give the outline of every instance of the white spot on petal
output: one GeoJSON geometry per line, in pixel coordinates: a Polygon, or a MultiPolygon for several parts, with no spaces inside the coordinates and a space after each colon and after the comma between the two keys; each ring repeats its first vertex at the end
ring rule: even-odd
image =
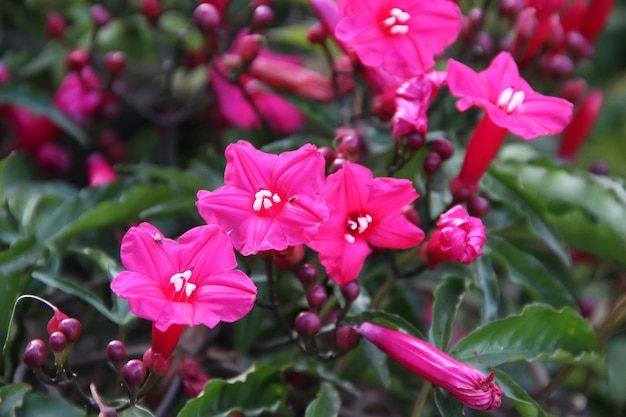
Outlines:
{"type": "Polygon", "coordinates": [[[356,239],[355,238],[355,237],[350,234],[345,234],[344,237],[346,241],[350,243],[354,243],[356,239]]]}

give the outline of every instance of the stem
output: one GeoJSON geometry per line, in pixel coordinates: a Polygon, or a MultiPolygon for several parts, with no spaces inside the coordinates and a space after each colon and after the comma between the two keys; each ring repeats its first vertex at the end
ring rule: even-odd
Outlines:
{"type": "Polygon", "coordinates": [[[278,299],[276,291],[275,286],[273,271],[273,260],[269,257],[265,259],[266,275],[269,294],[269,307],[276,320],[279,324],[285,331],[287,335],[292,342],[296,342],[300,348],[302,348],[299,343],[297,343],[298,339],[294,337],[293,332],[291,328],[285,320],[278,310],[278,299]]]}
{"type": "Polygon", "coordinates": [[[351,120],[352,120],[349,107],[347,106],[341,91],[338,78],[340,74],[338,70],[336,69],[332,55],[325,40],[321,45],[326,59],[331,69],[331,80],[337,103],[340,109],[342,118],[342,125],[347,127],[351,126],[351,120]]]}
{"type": "Polygon", "coordinates": [[[385,282],[379,289],[375,295],[372,302],[372,308],[376,309],[380,307],[380,306],[391,290],[395,285],[398,278],[394,275],[385,281],[385,282]]]}
{"type": "Polygon", "coordinates": [[[411,417],[420,417],[422,411],[429,393],[432,386],[431,382],[426,381],[423,385],[412,412],[411,417]]]}

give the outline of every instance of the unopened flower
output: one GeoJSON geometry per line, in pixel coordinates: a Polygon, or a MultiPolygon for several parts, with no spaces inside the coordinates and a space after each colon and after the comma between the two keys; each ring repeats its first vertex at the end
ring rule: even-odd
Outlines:
{"type": "Polygon", "coordinates": [[[380,67],[389,72],[404,79],[420,74],[433,67],[435,63],[435,56],[456,40],[461,30],[462,13],[456,3],[448,0],[416,0],[411,2],[391,0],[371,0],[367,1],[339,0],[338,3],[340,19],[335,28],[335,37],[349,49],[354,50],[362,64],[368,67],[380,67]]]}
{"type": "Polygon", "coordinates": [[[24,107],[18,106],[0,106],[0,119],[5,119],[12,137],[12,142],[8,149],[11,150],[18,150],[23,149],[33,153],[43,144],[49,142],[53,141],[60,132],[60,130],[47,116],[33,114],[31,111],[24,107]]]}
{"type": "Polygon", "coordinates": [[[571,122],[563,132],[557,154],[560,159],[569,162],[574,162],[580,150],[597,120],[601,110],[603,101],[603,95],[601,91],[596,89],[590,92],[576,111],[571,122]]]}
{"type": "Polygon", "coordinates": [[[200,369],[200,365],[198,361],[191,357],[186,357],[181,365],[179,369],[183,385],[185,395],[189,398],[195,398],[201,393],[206,383],[211,379],[210,376],[205,373],[200,369]]]}
{"type": "Polygon", "coordinates": [[[485,230],[485,226],[479,218],[470,216],[467,212],[461,205],[457,205],[445,213],[441,215],[437,223],[437,229],[429,239],[426,250],[429,263],[437,264],[443,262],[453,262],[457,261],[466,264],[472,263],[477,257],[482,255],[483,251],[482,249],[486,239],[485,230]]]}
{"type": "Polygon", "coordinates": [[[338,284],[344,284],[357,278],[366,258],[372,251],[370,245],[381,248],[406,249],[417,245],[424,239],[424,232],[409,221],[402,213],[404,207],[414,201],[418,196],[410,181],[392,178],[373,178],[370,170],[364,166],[347,162],[340,170],[328,176],[321,193],[328,203],[330,217],[321,227],[316,237],[306,245],[319,253],[320,262],[324,266],[329,277],[338,284]]]}
{"type": "Polygon", "coordinates": [[[82,127],[85,127],[89,119],[95,115],[109,102],[113,100],[112,96],[105,94],[102,90],[103,86],[101,80],[91,67],[86,67],[78,72],[72,72],[67,75],[57,90],[53,98],[54,105],[77,124],[82,127]]]}
{"type": "Polygon", "coordinates": [[[235,248],[244,255],[256,254],[260,251],[271,250],[283,250],[290,246],[300,245],[309,242],[317,233],[321,225],[328,216],[328,209],[324,200],[319,194],[324,182],[324,158],[314,145],[307,144],[297,150],[276,155],[262,152],[246,141],[239,141],[228,146],[225,153],[227,162],[225,173],[225,185],[212,192],[203,190],[198,192],[197,206],[200,214],[208,224],[218,224],[228,232],[235,248]]]}
{"type": "Polygon", "coordinates": [[[426,133],[428,124],[427,112],[431,101],[438,92],[438,86],[428,76],[418,76],[410,79],[402,83],[395,91],[395,112],[391,120],[393,136],[397,138],[413,132],[426,133]]]}
{"type": "Polygon", "coordinates": [[[393,359],[412,372],[440,387],[448,391],[465,405],[478,410],[490,410],[500,407],[501,403],[502,390],[495,384],[493,372],[486,376],[477,369],[457,361],[435,347],[420,339],[401,332],[381,327],[365,322],[359,326],[359,333],[393,359]]]}
{"type": "Polygon", "coordinates": [[[87,163],[88,185],[91,187],[96,187],[113,182],[117,179],[117,174],[109,162],[100,154],[94,153],[87,158],[87,163]]]}

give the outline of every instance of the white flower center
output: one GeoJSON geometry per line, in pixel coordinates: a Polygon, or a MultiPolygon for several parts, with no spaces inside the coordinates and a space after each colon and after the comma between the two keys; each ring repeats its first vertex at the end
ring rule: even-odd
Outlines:
{"type": "Polygon", "coordinates": [[[512,88],[508,87],[501,92],[499,97],[497,101],[497,106],[502,109],[507,113],[510,114],[516,111],[520,108],[524,101],[525,97],[525,93],[522,91],[516,91],[512,88]]]}
{"type": "Polygon", "coordinates": [[[275,204],[279,203],[282,201],[280,197],[277,193],[273,193],[267,189],[263,189],[255,193],[255,199],[253,205],[253,210],[259,212],[263,209],[267,209],[271,208],[275,204]]]}
{"type": "Polygon", "coordinates": [[[410,14],[399,8],[391,8],[389,17],[383,20],[382,25],[386,32],[392,35],[403,35],[409,32],[409,27],[407,24],[411,17],[410,14]]]}
{"type": "Polygon", "coordinates": [[[373,219],[369,214],[364,214],[366,215],[350,216],[349,217],[346,224],[347,232],[343,237],[350,243],[354,243],[356,239],[355,240],[354,234],[361,234],[365,232],[369,226],[373,219]]]}
{"type": "Polygon", "coordinates": [[[181,273],[176,273],[171,276],[169,282],[174,285],[174,290],[176,293],[184,291],[186,296],[190,297],[193,292],[197,287],[195,284],[187,282],[192,274],[192,270],[187,270],[181,273]]]}

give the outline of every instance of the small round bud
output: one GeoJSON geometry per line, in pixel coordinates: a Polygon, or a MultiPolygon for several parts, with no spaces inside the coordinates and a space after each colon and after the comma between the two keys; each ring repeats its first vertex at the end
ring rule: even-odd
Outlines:
{"type": "Polygon", "coordinates": [[[329,166],[334,161],[335,157],[335,151],[331,148],[327,146],[323,146],[317,149],[321,153],[325,160],[327,166],[329,166]]]}
{"type": "Polygon", "coordinates": [[[608,176],[610,173],[610,168],[608,164],[606,162],[602,161],[595,161],[590,168],[590,172],[591,172],[596,175],[603,176],[608,176]]]}
{"type": "Polygon", "coordinates": [[[447,160],[451,158],[454,152],[454,147],[452,143],[448,140],[444,138],[439,138],[432,141],[431,146],[431,150],[439,155],[442,161],[447,160]]]}
{"type": "Polygon", "coordinates": [[[548,60],[548,70],[550,74],[556,77],[564,78],[568,77],[573,73],[574,69],[574,64],[571,58],[564,54],[558,54],[551,56],[548,60]]]}
{"type": "Polygon", "coordinates": [[[56,308],[55,307],[53,317],[48,321],[47,326],[47,332],[49,335],[54,332],[58,330],[58,324],[63,320],[69,317],[58,309],[56,308]]]}
{"type": "Polygon", "coordinates": [[[316,309],[324,304],[327,299],[327,291],[323,285],[317,284],[310,288],[306,296],[308,304],[311,308],[316,309]]]}
{"type": "Polygon", "coordinates": [[[108,73],[112,76],[116,76],[124,70],[126,64],[125,60],[125,56],[123,52],[117,51],[112,51],[114,52],[109,52],[105,55],[104,62],[105,67],[108,73]]]}
{"type": "Polygon", "coordinates": [[[201,3],[195,10],[193,14],[193,22],[197,28],[204,32],[210,32],[218,28],[220,21],[220,17],[219,13],[217,9],[214,5],[207,3],[201,3]]]}
{"type": "Polygon", "coordinates": [[[46,25],[46,32],[49,37],[53,39],[62,38],[67,27],[67,23],[63,16],[58,13],[54,12],[50,12],[47,16],[46,25]]]}
{"type": "Polygon", "coordinates": [[[574,55],[578,58],[586,59],[591,57],[594,52],[594,48],[592,44],[586,40],[586,39],[580,32],[576,31],[569,31],[566,36],[566,41],[568,48],[572,51],[574,55]]]}
{"type": "Polygon", "coordinates": [[[501,0],[499,7],[500,14],[511,17],[515,17],[524,7],[524,0],[501,0]]]}
{"type": "Polygon", "coordinates": [[[438,171],[442,163],[442,159],[439,154],[434,152],[429,152],[425,157],[423,161],[423,168],[427,175],[431,175],[438,171]]]}
{"type": "Polygon", "coordinates": [[[286,249],[282,251],[273,251],[272,258],[275,264],[279,269],[284,270],[288,270],[290,269],[300,262],[301,262],[304,257],[304,249],[303,245],[298,245],[294,246],[290,246],[286,249]]]}
{"type": "Polygon", "coordinates": [[[273,23],[274,19],[274,12],[269,6],[265,5],[260,5],[255,8],[253,15],[253,23],[255,27],[260,29],[268,27],[273,23]]]}
{"type": "Polygon", "coordinates": [[[528,12],[524,11],[518,17],[516,24],[516,29],[517,35],[522,39],[531,39],[536,32],[538,25],[538,20],[535,14],[534,10],[528,10],[528,12]]]}
{"type": "Polygon", "coordinates": [[[123,342],[117,340],[113,340],[107,345],[106,350],[106,354],[108,359],[112,364],[116,366],[120,365],[125,360],[126,356],[126,348],[123,342]]]}
{"type": "Polygon", "coordinates": [[[47,357],[47,350],[46,345],[44,341],[40,339],[32,339],[26,346],[23,355],[23,360],[25,364],[31,368],[41,368],[45,364],[47,357]]]}
{"type": "Polygon", "coordinates": [[[300,313],[297,317],[295,321],[295,328],[297,332],[301,335],[306,336],[313,336],[318,333],[321,329],[321,321],[319,317],[314,313],[309,311],[305,311],[300,313]]]}
{"type": "Polygon", "coordinates": [[[82,332],[82,325],[78,319],[72,318],[68,318],[63,320],[59,323],[58,330],[65,334],[69,343],[73,343],[77,341],[80,336],[82,332]]]}
{"type": "Polygon", "coordinates": [[[452,194],[454,202],[461,202],[466,201],[474,195],[475,191],[469,186],[465,184],[457,177],[451,182],[450,186],[450,190],[452,194]]]}
{"type": "Polygon", "coordinates": [[[413,132],[408,134],[405,138],[408,149],[414,151],[418,151],[424,144],[426,140],[425,135],[421,133],[417,132],[413,132]]]}
{"type": "Polygon", "coordinates": [[[147,372],[146,366],[143,361],[136,359],[132,359],[127,362],[122,368],[122,376],[125,382],[130,389],[135,389],[139,387],[144,380],[147,372]]]}
{"type": "Polygon", "coordinates": [[[361,144],[358,136],[356,135],[349,135],[345,137],[344,137],[342,141],[343,148],[346,152],[347,153],[352,155],[357,154],[358,154],[361,148],[361,144]]]}
{"type": "Polygon", "coordinates": [[[357,347],[360,340],[360,336],[357,329],[355,327],[344,325],[340,325],[336,332],[336,344],[337,348],[344,351],[348,351],[353,349],[357,347]]]}
{"type": "Polygon", "coordinates": [[[89,63],[90,59],[90,55],[88,51],[81,48],[77,48],[68,53],[66,61],[68,68],[72,71],[79,71],[86,67],[89,63]]]}
{"type": "Polygon", "coordinates": [[[480,25],[483,18],[483,11],[482,9],[478,7],[474,7],[468,11],[467,16],[468,23],[471,28],[475,28],[479,26],[480,25]]]}
{"type": "Polygon", "coordinates": [[[96,4],[92,6],[89,11],[90,17],[97,28],[101,28],[110,22],[111,16],[109,12],[105,7],[100,4],[96,4]]]}
{"type": "Polygon", "coordinates": [[[344,298],[348,301],[353,301],[357,299],[360,293],[360,284],[355,280],[348,283],[344,284],[340,286],[340,290],[344,298]]]}
{"type": "Polygon", "coordinates": [[[396,111],[396,89],[389,89],[386,93],[380,94],[375,95],[372,99],[372,112],[383,122],[389,122],[393,117],[396,111]]]}
{"type": "Polygon", "coordinates": [[[420,215],[412,204],[411,204],[404,206],[401,212],[404,216],[408,220],[413,224],[417,226],[419,226],[421,221],[420,215]]]}
{"type": "Polygon", "coordinates": [[[318,22],[311,26],[307,32],[307,40],[312,44],[320,44],[326,40],[328,33],[325,27],[322,23],[318,22]]]}
{"type": "Polygon", "coordinates": [[[495,47],[494,42],[492,38],[488,33],[484,31],[477,32],[475,43],[473,47],[472,51],[475,56],[480,58],[492,56],[495,47]]]}
{"type": "Polygon", "coordinates": [[[300,281],[304,284],[311,284],[317,279],[318,275],[318,270],[316,266],[308,263],[305,263],[300,266],[297,271],[296,274],[300,281]]]}
{"type": "Polygon", "coordinates": [[[65,334],[59,331],[54,331],[49,337],[49,345],[52,351],[56,354],[63,352],[67,346],[68,342],[67,338],[65,334]]]}
{"type": "Polygon", "coordinates": [[[265,5],[263,6],[273,7],[274,5],[274,0],[251,0],[251,4],[254,6],[258,6],[265,5]]]}
{"type": "Polygon", "coordinates": [[[484,217],[488,212],[490,208],[490,204],[487,199],[479,196],[472,196],[467,202],[468,213],[472,216],[480,218],[484,217]]]}
{"type": "Polygon", "coordinates": [[[142,0],[139,6],[139,10],[141,14],[145,16],[150,22],[155,23],[159,19],[163,12],[162,6],[159,0],[142,0]]]}
{"type": "Polygon", "coordinates": [[[336,172],[340,169],[345,165],[347,161],[345,157],[336,157],[331,164],[330,169],[332,173],[336,172]]]}
{"type": "Polygon", "coordinates": [[[264,37],[259,34],[250,34],[244,36],[241,40],[239,46],[239,55],[244,62],[249,63],[253,61],[257,56],[264,41],[264,37]]]}

